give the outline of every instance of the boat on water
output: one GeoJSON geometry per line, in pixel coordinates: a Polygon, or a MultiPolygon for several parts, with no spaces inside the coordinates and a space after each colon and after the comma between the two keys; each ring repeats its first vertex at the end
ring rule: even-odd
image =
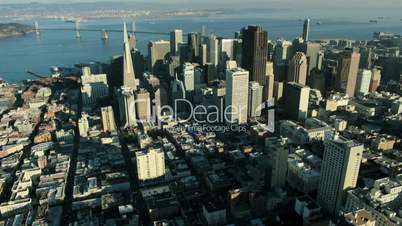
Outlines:
{"type": "Polygon", "coordinates": [[[82,19],[80,18],[66,18],[63,20],[67,23],[71,23],[82,22],[82,19]]]}
{"type": "Polygon", "coordinates": [[[321,21],[317,21],[316,24],[317,25],[322,25],[322,22],[321,21]]]}
{"type": "Polygon", "coordinates": [[[378,23],[378,20],[371,20],[368,22],[373,23],[378,23]]]}
{"type": "Polygon", "coordinates": [[[102,29],[101,34],[102,35],[101,39],[104,40],[108,40],[109,38],[108,32],[104,29],[102,29]]]}

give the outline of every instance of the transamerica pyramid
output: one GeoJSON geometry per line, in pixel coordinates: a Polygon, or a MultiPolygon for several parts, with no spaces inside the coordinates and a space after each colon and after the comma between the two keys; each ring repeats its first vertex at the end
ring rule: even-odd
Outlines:
{"type": "Polygon", "coordinates": [[[124,65],[123,72],[123,86],[126,87],[132,88],[136,91],[138,84],[138,80],[136,79],[133,64],[130,47],[127,30],[126,23],[124,23],[124,44],[123,67],[124,65]]]}

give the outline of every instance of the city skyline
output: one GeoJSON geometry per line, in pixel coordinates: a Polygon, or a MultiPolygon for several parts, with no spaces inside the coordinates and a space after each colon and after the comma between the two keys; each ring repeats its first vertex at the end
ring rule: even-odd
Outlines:
{"type": "MultiPolygon", "coordinates": [[[[176,0],[166,3],[159,0],[141,5],[104,3],[0,5],[0,17],[16,23],[0,23],[0,73],[16,81],[0,80],[0,225],[28,225],[76,226],[99,225],[165,226],[398,226],[402,221],[402,42],[401,18],[376,14],[361,17],[382,3],[364,1],[369,9],[361,14],[355,8],[362,0],[350,4],[344,0],[335,0],[325,5],[322,0],[302,1],[292,4],[288,1],[223,1],[219,3],[176,0]],[[315,16],[329,10],[334,11],[323,20],[315,16]],[[349,7],[348,12],[331,19],[343,7],[349,7]],[[286,37],[275,37],[275,32],[288,33],[286,37]],[[268,5],[256,10],[260,4],[268,5]],[[279,10],[281,4],[289,5],[279,10]],[[22,71],[31,65],[36,67],[22,71]]],[[[390,11],[387,4],[382,4],[381,13],[390,11]]]]}

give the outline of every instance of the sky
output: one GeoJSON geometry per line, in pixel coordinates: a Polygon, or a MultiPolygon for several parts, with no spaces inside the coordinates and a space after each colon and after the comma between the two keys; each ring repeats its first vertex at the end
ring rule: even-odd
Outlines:
{"type": "MultiPolygon", "coordinates": [[[[218,1],[214,0],[206,0],[202,1],[196,0],[118,0],[116,1],[135,2],[146,2],[165,3],[170,2],[187,4],[204,2],[217,2],[226,3],[229,5],[235,3],[241,3],[250,4],[250,2],[256,2],[262,4],[267,4],[271,3],[280,4],[286,5],[290,3],[298,5],[303,5],[307,6],[316,5],[322,6],[335,5],[349,5],[355,7],[361,6],[364,7],[382,7],[386,8],[391,7],[402,7],[402,0],[387,0],[383,1],[373,0],[250,0],[222,0],[218,1]]],[[[65,0],[0,0],[0,3],[28,3],[32,2],[45,3],[66,3],[65,0]]],[[[114,2],[117,0],[69,0],[68,2],[72,2],[76,3],[83,2],[102,2],[109,1],[114,2]]]]}
{"type": "MultiPolygon", "coordinates": [[[[165,9],[165,6],[170,6],[178,9],[191,8],[211,8],[215,7],[233,9],[277,9],[290,10],[293,12],[302,14],[323,15],[329,14],[335,17],[340,17],[347,11],[347,15],[354,16],[352,14],[376,17],[379,16],[389,16],[402,17],[400,13],[402,10],[402,0],[217,0],[147,0],[66,0],[0,0],[0,4],[19,3],[28,3],[32,2],[43,3],[67,3],[110,2],[114,4],[118,4],[118,2],[141,3],[144,3],[149,6],[151,4],[157,8],[161,5],[160,9],[165,9]],[[335,10],[339,8],[339,12],[335,10]]],[[[139,8],[142,4],[138,4],[139,8]]]]}

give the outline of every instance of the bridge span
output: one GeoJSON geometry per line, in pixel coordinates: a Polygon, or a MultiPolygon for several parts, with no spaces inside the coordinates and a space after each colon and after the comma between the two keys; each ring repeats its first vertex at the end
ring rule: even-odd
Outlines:
{"type": "MultiPolygon", "coordinates": [[[[105,31],[111,33],[109,32],[116,33],[123,33],[123,30],[117,29],[93,29],[81,28],[77,29],[73,28],[38,28],[37,30],[38,32],[43,31],[76,31],[78,30],[80,32],[103,32],[105,31]]],[[[147,31],[141,31],[137,30],[132,33],[139,34],[146,34],[165,35],[169,35],[169,32],[165,32],[147,31]]]]}

